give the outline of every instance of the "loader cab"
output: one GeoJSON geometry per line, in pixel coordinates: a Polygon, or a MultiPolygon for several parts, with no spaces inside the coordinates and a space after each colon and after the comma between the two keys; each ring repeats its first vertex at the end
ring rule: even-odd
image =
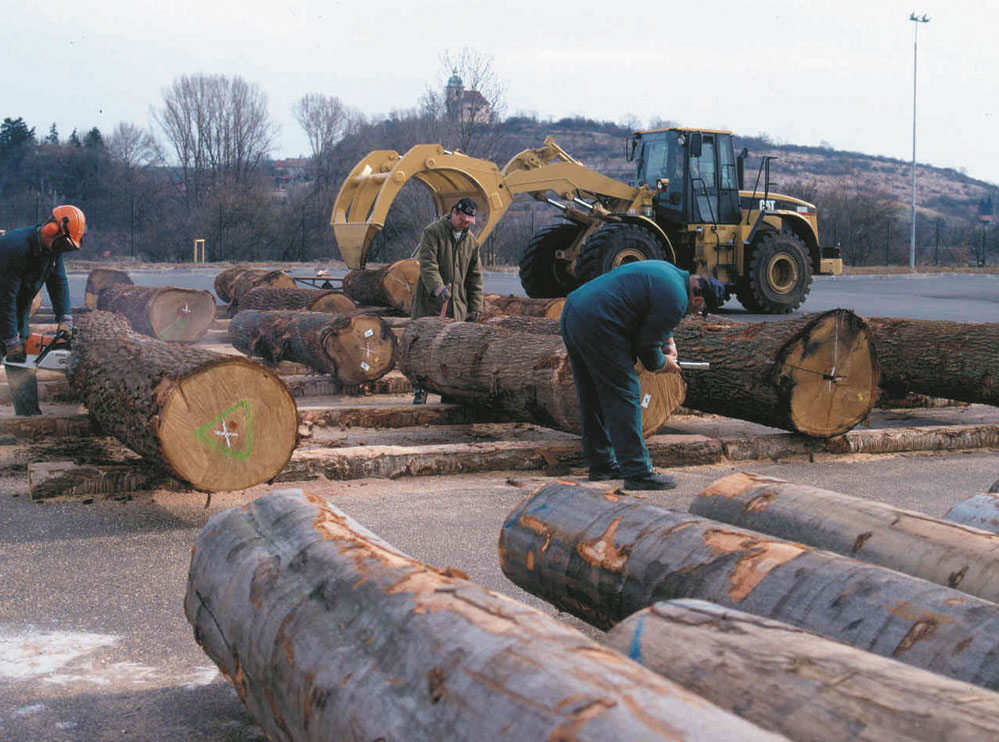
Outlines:
{"type": "Polygon", "coordinates": [[[663,130],[634,132],[630,154],[636,161],[638,185],[646,185],[653,190],[656,221],[665,226],[684,229],[693,224],[737,224],[741,217],[739,203],[740,163],[735,156],[731,132],[671,128],[663,130]]]}

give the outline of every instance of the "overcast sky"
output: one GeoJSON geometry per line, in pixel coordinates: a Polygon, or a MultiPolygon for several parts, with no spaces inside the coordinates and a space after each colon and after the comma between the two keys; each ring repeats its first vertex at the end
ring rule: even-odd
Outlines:
{"type": "Polygon", "coordinates": [[[788,144],[819,145],[910,160],[912,155],[913,75],[913,11],[932,19],[918,27],[917,160],[999,184],[999,148],[995,141],[999,86],[999,4],[985,0],[922,1],[852,0],[797,2],[687,2],[611,3],[508,0],[504,3],[440,0],[241,0],[129,0],[23,2],[2,0],[5,38],[0,50],[3,85],[1,117],[23,117],[41,138],[55,122],[61,137],[96,126],[106,135],[121,121],[152,127],[151,108],[162,106],[163,92],[179,75],[197,73],[240,75],[266,92],[272,117],[280,126],[274,158],[308,154],[308,144],[290,111],[297,98],[312,92],[334,95],[370,116],[415,107],[427,85],[441,80],[440,52],[469,46],[492,57],[495,71],[507,89],[507,114],[532,113],[544,118],[577,115],[608,121],[670,119],[684,125],[731,129],[744,134],[763,133],[788,144]]]}

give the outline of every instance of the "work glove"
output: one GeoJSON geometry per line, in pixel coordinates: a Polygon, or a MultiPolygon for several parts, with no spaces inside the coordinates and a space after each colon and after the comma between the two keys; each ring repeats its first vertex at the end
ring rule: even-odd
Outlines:
{"type": "Polygon", "coordinates": [[[24,363],[26,360],[26,354],[24,346],[19,339],[14,339],[5,341],[6,351],[5,360],[12,363],[24,363]]]}
{"type": "Polygon", "coordinates": [[[71,318],[65,318],[57,324],[57,334],[64,334],[68,336],[72,336],[73,332],[73,323],[71,318]]]}
{"type": "Polygon", "coordinates": [[[441,285],[434,289],[434,296],[442,302],[447,301],[451,296],[451,291],[449,287],[445,285],[441,285]]]}
{"type": "Polygon", "coordinates": [[[477,322],[479,318],[480,314],[479,312],[470,312],[466,315],[465,322],[477,322]]]}

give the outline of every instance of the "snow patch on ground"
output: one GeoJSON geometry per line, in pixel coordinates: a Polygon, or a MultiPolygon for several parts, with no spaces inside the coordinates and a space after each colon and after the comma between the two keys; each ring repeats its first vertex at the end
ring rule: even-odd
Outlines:
{"type": "Polygon", "coordinates": [[[0,679],[22,681],[50,674],[79,658],[98,649],[108,646],[118,641],[119,637],[105,634],[51,631],[13,632],[7,627],[0,626],[0,679]]]}

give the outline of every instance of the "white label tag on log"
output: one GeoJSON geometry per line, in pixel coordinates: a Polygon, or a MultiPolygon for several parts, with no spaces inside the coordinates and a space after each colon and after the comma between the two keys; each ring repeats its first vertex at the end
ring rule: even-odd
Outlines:
{"type": "Polygon", "coordinates": [[[651,394],[646,394],[643,398],[641,403],[641,407],[644,408],[648,408],[649,404],[651,400],[651,394]]]}
{"type": "Polygon", "coordinates": [[[370,367],[367,363],[362,361],[359,366],[365,371],[369,371],[370,367]]]}
{"type": "Polygon", "coordinates": [[[366,338],[371,337],[374,333],[373,329],[369,329],[365,332],[364,337],[366,338]]]}

